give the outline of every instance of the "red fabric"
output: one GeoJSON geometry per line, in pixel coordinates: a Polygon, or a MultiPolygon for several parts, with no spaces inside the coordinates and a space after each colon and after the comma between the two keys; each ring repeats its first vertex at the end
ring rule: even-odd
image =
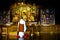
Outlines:
{"type": "Polygon", "coordinates": [[[26,34],[25,33],[24,38],[28,38],[28,34],[26,34]]]}
{"type": "Polygon", "coordinates": [[[20,36],[17,36],[17,38],[20,38],[20,36]]]}
{"type": "MultiPolygon", "coordinates": [[[[28,38],[28,34],[24,34],[23,38],[28,38]]],[[[19,34],[17,37],[18,38],[20,38],[19,34]]]]}

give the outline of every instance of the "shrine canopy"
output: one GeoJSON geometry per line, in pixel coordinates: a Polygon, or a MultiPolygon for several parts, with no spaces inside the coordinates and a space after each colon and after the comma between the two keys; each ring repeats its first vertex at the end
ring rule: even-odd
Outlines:
{"type": "Polygon", "coordinates": [[[37,6],[34,4],[30,5],[32,4],[27,4],[22,2],[20,3],[21,2],[17,2],[15,3],[10,6],[10,10],[8,10],[12,13],[13,17],[12,16],[13,19],[12,20],[13,22],[17,22],[22,16],[24,20],[27,21],[37,21],[37,19],[35,18],[38,13],[38,6],[37,6]],[[17,21],[17,19],[18,19],[18,20],[17,21]]]}

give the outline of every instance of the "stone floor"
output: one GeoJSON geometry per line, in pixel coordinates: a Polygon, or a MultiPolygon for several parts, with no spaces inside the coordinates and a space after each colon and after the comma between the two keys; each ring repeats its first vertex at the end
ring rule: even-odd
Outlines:
{"type": "MultiPolygon", "coordinates": [[[[29,37],[24,39],[25,40],[56,40],[60,39],[60,33],[55,34],[54,32],[54,34],[44,33],[40,33],[40,35],[39,36],[35,35],[31,37],[30,35],[29,37]]],[[[10,38],[10,39],[7,37],[2,37],[1,40],[18,40],[18,38],[10,38]]]]}

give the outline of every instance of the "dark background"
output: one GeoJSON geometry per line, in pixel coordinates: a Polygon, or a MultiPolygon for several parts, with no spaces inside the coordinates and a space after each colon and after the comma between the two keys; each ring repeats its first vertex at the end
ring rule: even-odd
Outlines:
{"type": "MultiPolygon", "coordinates": [[[[28,2],[28,3],[34,3],[38,5],[42,5],[43,6],[43,8],[54,8],[55,9],[55,20],[56,20],[56,24],[60,24],[60,19],[59,18],[60,17],[58,9],[59,9],[59,1],[58,0],[25,0],[25,2],[28,2]]],[[[17,1],[16,0],[0,0],[0,11],[8,10],[10,5],[17,1]]],[[[18,0],[17,0],[18,1],[18,0]]]]}

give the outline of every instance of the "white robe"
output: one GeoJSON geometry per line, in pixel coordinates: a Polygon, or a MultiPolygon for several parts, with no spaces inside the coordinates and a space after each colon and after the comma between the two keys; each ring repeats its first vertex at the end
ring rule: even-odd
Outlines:
{"type": "Polygon", "coordinates": [[[20,32],[19,31],[19,36],[22,37],[24,36],[24,33],[26,30],[26,25],[24,20],[23,19],[19,19],[21,20],[18,22],[18,28],[19,26],[19,22],[20,24],[24,24],[24,32],[20,32]]]}

